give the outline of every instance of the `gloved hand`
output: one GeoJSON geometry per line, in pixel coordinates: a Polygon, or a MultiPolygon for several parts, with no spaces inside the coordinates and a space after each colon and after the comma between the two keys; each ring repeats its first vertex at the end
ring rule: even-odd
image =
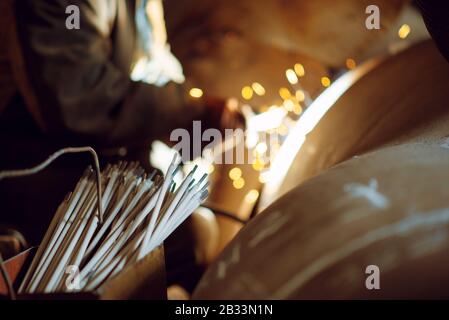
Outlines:
{"type": "Polygon", "coordinates": [[[169,44],[164,46],[153,46],[151,50],[151,56],[144,56],[137,62],[131,74],[131,79],[135,81],[141,81],[146,83],[155,85],[160,87],[165,85],[170,81],[177,83],[183,83],[185,80],[182,67],[180,63],[175,56],[171,53],[169,44]]]}

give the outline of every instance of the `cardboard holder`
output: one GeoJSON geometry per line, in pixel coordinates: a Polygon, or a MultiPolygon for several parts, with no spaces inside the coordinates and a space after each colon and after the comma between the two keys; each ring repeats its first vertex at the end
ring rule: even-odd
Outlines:
{"type": "MultiPolygon", "coordinates": [[[[37,251],[37,247],[30,248],[4,262],[3,264],[7,272],[12,283],[18,299],[25,300],[65,300],[127,300],[138,299],[167,300],[165,259],[163,243],[150,253],[136,263],[128,266],[115,276],[105,281],[99,288],[92,292],[71,292],[49,293],[21,294],[16,293],[37,251]]],[[[97,178],[100,174],[98,156],[95,151],[89,147],[80,149],[88,148],[91,150],[71,150],[70,153],[75,152],[75,153],[88,152],[92,154],[93,158],[93,164],[96,169],[97,178]]],[[[0,275],[0,300],[9,298],[8,289],[4,278],[0,275]]],[[[102,202],[100,188],[97,188],[98,201],[102,202]]],[[[54,157],[52,161],[61,155],[56,153],[49,158],[54,157]]]]}
{"type": "MultiPolygon", "coordinates": [[[[51,293],[17,294],[17,300],[145,300],[149,299],[154,300],[167,300],[164,247],[161,245],[136,263],[127,267],[115,276],[107,280],[99,288],[92,292],[71,292],[51,293]]],[[[4,262],[5,269],[8,273],[16,292],[30,265],[38,247],[33,247],[11,258],[4,262]]],[[[8,299],[8,290],[3,278],[0,275],[0,299],[8,299]]]]}

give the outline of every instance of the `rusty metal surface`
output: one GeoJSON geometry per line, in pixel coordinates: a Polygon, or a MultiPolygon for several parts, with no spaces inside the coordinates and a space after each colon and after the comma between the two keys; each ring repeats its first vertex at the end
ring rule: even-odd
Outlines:
{"type": "MultiPolygon", "coordinates": [[[[261,207],[264,208],[285,193],[310,178],[349,158],[374,150],[387,143],[392,143],[418,126],[430,121],[437,121],[446,110],[449,93],[446,89],[449,85],[449,64],[441,55],[432,40],[418,44],[399,54],[386,59],[366,72],[343,92],[339,93],[337,87],[332,87],[322,95],[328,95],[331,99],[319,100],[311,108],[318,108],[323,103],[331,103],[331,107],[307,137],[299,150],[292,150],[290,143],[287,153],[297,153],[290,164],[272,168],[275,178],[272,182],[267,183],[261,197],[261,207]]],[[[299,142],[300,138],[293,135],[290,139],[299,142]]]]}
{"type": "Polygon", "coordinates": [[[318,126],[319,130],[311,133],[287,176],[290,187],[288,191],[252,220],[227,247],[202,278],[192,298],[199,299],[307,299],[449,298],[449,292],[449,181],[449,139],[448,82],[449,66],[430,41],[419,45],[384,63],[353,86],[348,94],[337,101],[337,108],[324,117],[318,126]],[[367,290],[365,269],[370,265],[380,266],[380,290],[367,290]],[[316,148],[316,155],[307,153],[312,146],[316,148]]]}
{"type": "Polygon", "coordinates": [[[449,172],[449,149],[447,141],[448,127],[446,121],[446,136],[430,138],[425,141],[404,143],[399,145],[386,147],[347,161],[295,188],[261,213],[243,229],[208,270],[200,282],[194,295],[194,299],[361,299],[449,298],[449,292],[449,172]],[[367,290],[365,283],[368,276],[365,272],[368,265],[377,265],[380,270],[380,290],[367,290]]]}

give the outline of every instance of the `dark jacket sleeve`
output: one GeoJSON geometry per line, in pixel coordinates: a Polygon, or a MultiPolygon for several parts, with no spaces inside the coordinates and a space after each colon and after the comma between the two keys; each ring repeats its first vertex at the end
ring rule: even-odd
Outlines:
{"type": "Polygon", "coordinates": [[[111,40],[112,27],[105,17],[108,2],[103,0],[37,0],[18,0],[15,8],[20,41],[27,68],[28,76],[37,97],[42,114],[49,132],[80,138],[90,143],[110,146],[135,143],[169,134],[171,128],[186,126],[194,118],[198,115],[202,107],[191,103],[183,87],[172,83],[162,88],[129,80],[129,73],[119,69],[113,62],[114,44],[111,40]],[[80,18],[81,24],[79,30],[68,30],[65,24],[67,16],[64,8],[75,3],[80,9],[80,18]]]}
{"type": "Polygon", "coordinates": [[[417,0],[416,2],[421,11],[423,18],[429,32],[436,43],[441,52],[449,62],[449,4],[447,1],[435,0],[417,0]]]}

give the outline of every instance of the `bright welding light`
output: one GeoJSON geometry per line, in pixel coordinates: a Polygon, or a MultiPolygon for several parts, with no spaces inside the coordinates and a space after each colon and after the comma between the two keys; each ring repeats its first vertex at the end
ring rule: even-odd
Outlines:
{"type": "Polygon", "coordinates": [[[287,113],[287,111],[283,108],[276,107],[272,108],[265,112],[252,117],[248,121],[247,128],[248,126],[248,131],[253,132],[261,132],[277,128],[281,125],[283,120],[287,113]]]}

